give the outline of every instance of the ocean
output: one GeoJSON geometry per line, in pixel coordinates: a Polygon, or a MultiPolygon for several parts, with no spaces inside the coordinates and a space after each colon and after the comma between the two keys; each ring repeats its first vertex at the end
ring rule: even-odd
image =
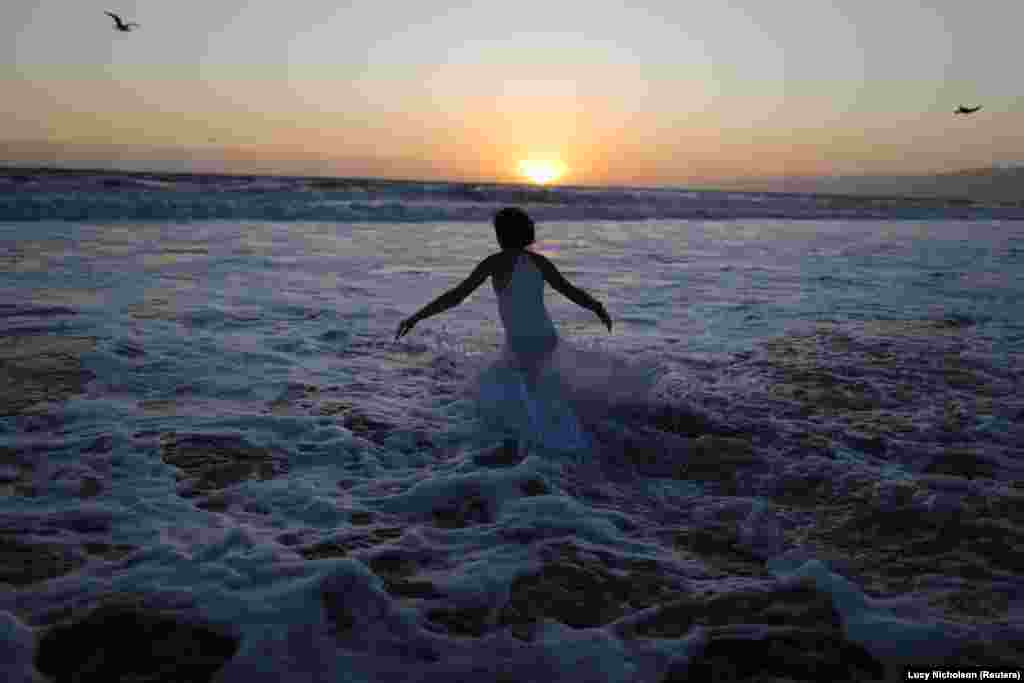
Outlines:
{"type": "Polygon", "coordinates": [[[0,179],[0,654],[8,681],[72,680],[257,681],[900,681],[916,671],[1020,671],[1024,641],[1024,210],[1019,204],[649,188],[542,187],[464,183],[2,169],[0,179]],[[482,427],[464,389],[480,359],[500,349],[503,334],[491,285],[395,342],[397,323],[461,280],[497,246],[490,221],[497,207],[524,207],[537,221],[537,250],[607,307],[614,330],[548,288],[546,303],[563,339],[659,368],[650,398],[590,427],[600,448],[573,460],[524,449],[482,427]]]}

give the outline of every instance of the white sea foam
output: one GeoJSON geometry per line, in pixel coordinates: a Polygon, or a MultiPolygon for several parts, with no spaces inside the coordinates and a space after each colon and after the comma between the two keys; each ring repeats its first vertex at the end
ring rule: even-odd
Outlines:
{"type": "MultiPolygon", "coordinates": [[[[493,292],[485,287],[448,315],[422,322],[402,342],[392,342],[397,322],[465,276],[495,246],[487,222],[386,223],[308,222],[0,222],[2,339],[94,338],[95,346],[76,353],[92,377],[63,400],[0,417],[0,447],[6,455],[0,486],[33,488],[34,495],[0,495],[0,534],[52,546],[87,560],[70,573],[0,593],[0,651],[14,680],[30,680],[32,639],[55,611],[84,607],[113,594],[141,594],[170,606],[187,603],[239,639],[239,647],[216,681],[494,680],[500,670],[519,680],[661,681],[668,670],[699,656],[711,636],[699,625],[682,637],[623,639],[616,634],[641,612],[598,626],[577,628],[548,617],[527,642],[499,622],[516,580],[538,572],[565,543],[584,555],[614,552],[622,562],[652,562],[705,591],[727,591],[769,580],[694,570],[696,560],[681,558],[663,536],[737,519],[740,547],[765,561],[778,580],[812,579],[842,615],[846,636],[880,658],[934,653],[984,626],[934,623],[930,600],[940,595],[939,583],[907,597],[918,617],[896,611],[820,559],[791,547],[795,515],[768,501],[790,482],[820,474],[840,491],[876,484],[879,510],[898,505],[902,482],[925,482],[920,462],[931,462],[929,421],[946,415],[976,441],[971,446],[1013,479],[1024,466],[1007,445],[1024,435],[1011,417],[1021,364],[1021,242],[1019,223],[929,223],[738,221],[731,225],[678,220],[582,222],[588,208],[574,207],[571,222],[543,221],[547,209],[538,204],[538,243],[572,281],[604,301],[617,326],[609,336],[596,318],[549,292],[548,305],[563,337],[664,367],[659,399],[642,408],[690,415],[671,435],[625,412],[602,427],[592,459],[575,463],[533,446],[525,459],[501,456],[502,437],[481,428],[462,389],[483,355],[496,351],[501,338],[493,292]],[[905,416],[900,403],[872,402],[872,419],[891,423],[901,443],[879,456],[856,428],[836,422],[867,397],[898,390],[899,365],[857,366],[861,345],[887,364],[879,338],[923,359],[961,347],[998,402],[905,416]],[[266,458],[275,475],[230,485],[212,507],[187,494],[178,469],[162,460],[171,432],[266,458]],[[724,457],[744,457],[744,442],[767,466],[730,494],[685,468],[707,448],[724,457]],[[394,578],[375,564],[391,552],[440,596],[400,599],[388,591],[394,578]],[[835,410],[818,418],[790,409],[786,368],[811,374],[810,388],[835,410]],[[426,616],[433,610],[484,609],[483,636],[447,631],[426,616]],[[947,266],[967,275],[983,270],[1007,275],[980,288],[928,275],[947,266]],[[800,460],[790,454],[809,435],[839,435],[830,447],[800,460]],[[332,630],[341,612],[355,624],[343,639],[332,630]],[[96,543],[124,545],[122,554],[86,550],[96,543]],[[93,479],[98,493],[81,500],[93,479]]],[[[922,514],[953,515],[964,498],[987,488],[970,485],[913,500],[922,514]]],[[[109,207],[133,206],[137,221],[156,205],[108,196],[109,207]]],[[[765,627],[750,623],[751,639],[765,627]]]]}

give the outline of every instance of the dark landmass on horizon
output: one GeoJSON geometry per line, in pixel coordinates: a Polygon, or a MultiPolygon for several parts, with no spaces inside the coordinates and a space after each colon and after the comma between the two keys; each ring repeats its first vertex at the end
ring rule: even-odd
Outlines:
{"type": "Polygon", "coordinates": [[[1024,202],[1024,166],[978,168],[926,175],[877,175],[765,179],[761,180],[748,180],[740,179],[720,185],[735,190],[829,195],[958,199],[982,202],[1024,202]]]}

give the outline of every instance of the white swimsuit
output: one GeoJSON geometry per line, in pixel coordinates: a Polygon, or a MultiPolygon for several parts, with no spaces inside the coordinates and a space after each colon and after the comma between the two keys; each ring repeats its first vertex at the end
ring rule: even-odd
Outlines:
{"type": "Polygon", "coordinates": [[[529,255],[523,253],[518,255],[511,276],[503,289],[499,290],[496,283],[492,282],[498,299],[499,311],[505,331],[508,349],[514,353],[530,355],[547,353],[554,348],[558,340],[556,330],[544,303],[544,277],[529,255]]]}

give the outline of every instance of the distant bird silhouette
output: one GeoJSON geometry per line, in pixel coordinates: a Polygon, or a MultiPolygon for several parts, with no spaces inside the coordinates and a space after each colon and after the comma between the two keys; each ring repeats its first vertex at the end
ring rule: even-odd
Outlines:
{"type": "Polygon", "coordinates": [[[972,107],[968,107],[961,105],[953,112],[956,114],[966,115],[971,114],[981,109],[981,106],[972,107]]]}
{"type": "Polygon", "coordinates": [[[117,14],[107,11],[103,12],[114,19],[116,31],[128,32],[140,26],[140,25],[134,22],[124,22],[117,14]]]}

